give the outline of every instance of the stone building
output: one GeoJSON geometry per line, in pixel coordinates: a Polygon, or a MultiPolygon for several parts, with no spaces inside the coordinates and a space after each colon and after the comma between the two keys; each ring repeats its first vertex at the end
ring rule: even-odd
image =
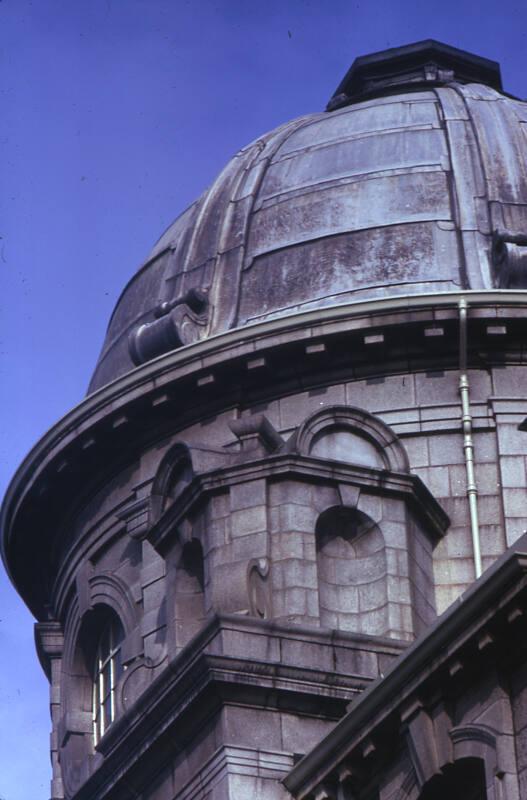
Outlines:
{"type": "Polygon", "coordinates": [[[289,122],[239,151],[207,191],[169,227],[119,298],[87,396],[37,444],[12,480],[2,510],[3,557],[11,577],[36,619],[37,650],[51,687],[52,800],[324,800],[516,800],[527,798],[527,536],[527,426],[527,105],[503,92],[497,63],[431,41],[356,59],[324,111],[289,122]]]}

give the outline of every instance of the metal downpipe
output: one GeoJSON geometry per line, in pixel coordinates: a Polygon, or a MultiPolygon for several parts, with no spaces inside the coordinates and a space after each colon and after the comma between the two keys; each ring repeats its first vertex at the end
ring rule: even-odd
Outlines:
{"type": "Polygon", "coordinates": [[[477,487],[475,478],[474,459],[474,448],[472,434],[472,417],[470,409],[470,388],[467,371],[467,317],[468,305],[465,298],[461,298],[458,305],[459,311],[459,369],[460,373],[459,386],[462,415],[461,420],[464,440],[463,444],[467,481],[467,494],[469,505],[469,509],[475,572],[476,580],[482,573],[482,568],[479,525],[477,502],[477,487]]]}

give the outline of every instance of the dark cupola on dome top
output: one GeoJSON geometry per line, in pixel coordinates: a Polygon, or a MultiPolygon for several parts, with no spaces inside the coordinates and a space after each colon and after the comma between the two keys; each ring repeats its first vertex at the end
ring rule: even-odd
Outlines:
{"type": "Polygon", "coordinates": [[[502,87],[500,68],[498,63],[439,42],[430,39],[409,45],[386,50],[356,58],[328,103],[327,110],[334,110],[350,103],[368,98],[423,85],[443,84],[455,81],[459,83],[478,83],[490,86],[501,93],[502,87]]]}

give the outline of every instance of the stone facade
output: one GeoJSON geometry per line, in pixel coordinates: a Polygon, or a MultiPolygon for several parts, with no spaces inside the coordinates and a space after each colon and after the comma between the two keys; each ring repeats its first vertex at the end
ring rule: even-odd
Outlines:
{"type": "Polygon", "coordinates": [[[302,763],[295,767],[284,781],[295,797],[340,798],[346,800],[371,795],[366,792],[374,785],[378,800],[428,800],[448,796],[473,799],[524,798],[527,790],[524,755],[526,662],[527,652],[524,643],[526,600],[525,580],[527,536],[517,543],[517,552],[509,552],[487,571],[484,581],[478,582],[464,595],[463,603],[452,607],[398,660],[380,685],[363,693],[348,714],[302,763]]]}
{"type": "Polygon", "coordinates": [[[501,94],[497,66],[432,42],[357,61],[325,114],[289,124],[244,150],[196,205],[173,225],[118,303],[88,397],[38,443],[13,480],[2,509],[4,561],[37,620],[37,647],[51,686],[53,800],[282,800],[433,800],[448,793],[466,800],[520,800],[526,793],[525,667],[527,482],[526,293],[523,161],[525,105],[501,94]],[[487,157],[498,122],[509,158],[499,175],[487,157]],[[468,167],[459,160],[466,149],[480,156],[468,167]],[[100,656],[109,629],[117,645],[100,656]],[[476,143],[474,129],[490,137],[486,148],[476,143]],[[97,713],[106,715],[102,733],[93,722],[97,713]],[[454,180],[457,199],[445,184],[454,180]]]}

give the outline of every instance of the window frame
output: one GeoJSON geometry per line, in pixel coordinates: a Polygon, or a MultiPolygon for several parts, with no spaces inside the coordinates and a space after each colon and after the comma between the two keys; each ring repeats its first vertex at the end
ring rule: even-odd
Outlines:
{"type": "Polygon", "coordinates": [[[117,716],[116,687],[124,671],[121,649],[124,638],[124,629],[119,619],[112,614],[102,627],[98,637],[95,651],[92,674],[92,730],[94,746],[98,744],[117,716]]]}

